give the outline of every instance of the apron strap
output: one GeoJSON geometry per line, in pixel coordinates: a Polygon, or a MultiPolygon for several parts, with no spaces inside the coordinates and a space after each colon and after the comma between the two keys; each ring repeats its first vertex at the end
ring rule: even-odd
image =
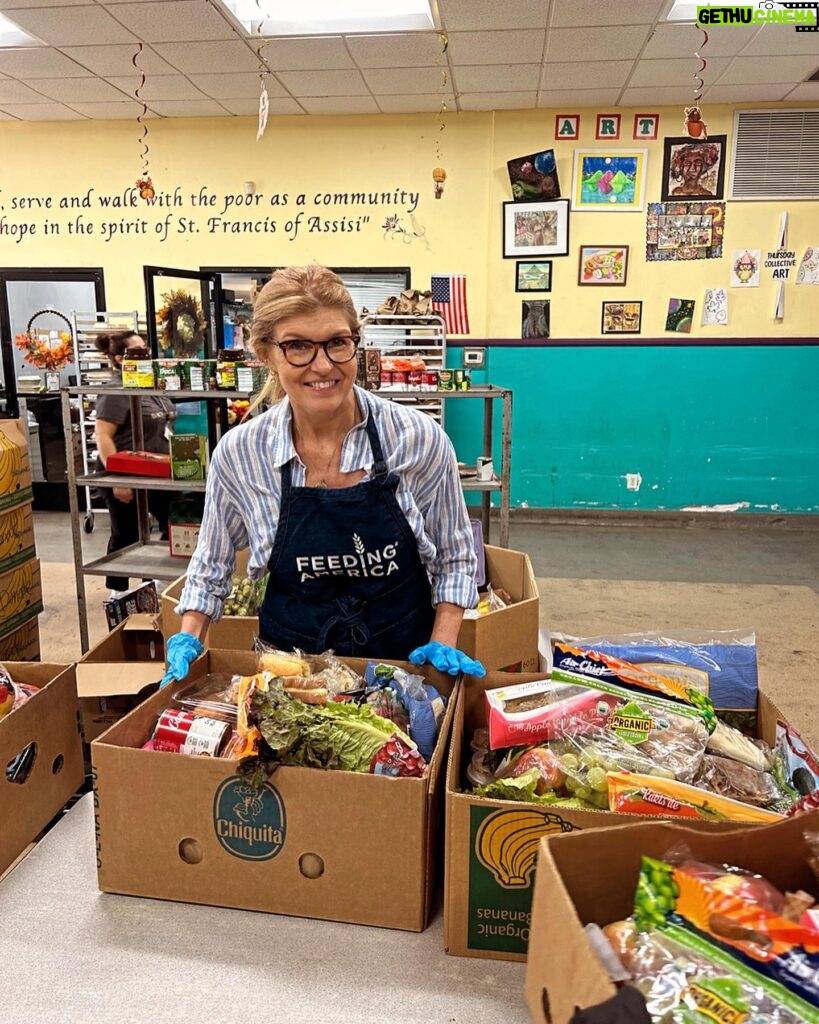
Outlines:
{"type": "Polygon", "coordinates": [[[342,596],[335,598],[337,609],[325,622],[318,637],[318,650],[322,651],[328,649],[327,639],[331,630],[338,625],[342,625],[346,627],[356,644],[362,647],[366,645],[370,635],[369,630],[364,620],[364,614],[366,610],[366,602],[353,597],[342,596]]]}
{"type": "Polygon", "coordinates": [[[371,447],[374,459],[373,472],[373,477],[379,481],[379,483],[383,483],[388,474],[388,469],[386,461],[384,458],[379,436],[373,418],[372,413],[369,413],[366,425],[367,432],[371,447]]]}

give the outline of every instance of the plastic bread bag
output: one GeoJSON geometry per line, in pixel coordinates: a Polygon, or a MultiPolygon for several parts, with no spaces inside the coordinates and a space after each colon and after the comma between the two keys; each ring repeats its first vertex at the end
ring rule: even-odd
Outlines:
{"type": "Polygon", "coordinates": [[[768,745],[761,740],[754,741],[735,728],[722,721],[718,720],[714,730],[709,737],[707,747],[708,753],[730,758],[758,771],[766,771],[772,766],[773,754],[768,745]]]}
{"type": "Polygon", "coordinates": [[[331,651],[316,655],[308,655],[297,649],[289,652],[283,651],[257,637],[255,649],[259,655],[259,670],[282,678],[287,692],[309,704],[324,704],[339,694],[353,692],[363,687],[363,680],[331,651]]]}
{"type": "Polygon", "coordinates": [[[700,770],[695,780],[695,785],[722,796],[759,807],[786,810],[790,803],[777,785],[772,775],[766,772],[760,772],[741,763],[730,759],[707,754],[702,760],[700,770]]]}
{"type": "Polygon", "coordinates": [[[782,814],[725,797],[689,784],[666,778],[637,773],[615,771],[608,774],[608,807],[613,812],[674,818],[686,818],[710,821],[733,821],[749,823],[768,823],[781,820],[782,814]]]}
{"type": "Polygon", "coordinates": [[[237,708],[241,676],[233,676],[223,673],[210,673],[192,681],[184,683],[172,693],[172,702],[176,707],[201,716],[223,720],[235,726],[237,718],[237,708]]]}
{"type": "Polygon", "coordinates": [[[409,720],[409,735],[417,745],[423,757],[428,761],[432,756],[440,730],[440,726],[446,709],[446,697],[438,692],[436,688],[424,681],[423,677],[409,673],[399,667],[377,662],[370,662],[365,671],[365,682],[371,684],[388,685],[397,692],[406,709],[409,720]]]}

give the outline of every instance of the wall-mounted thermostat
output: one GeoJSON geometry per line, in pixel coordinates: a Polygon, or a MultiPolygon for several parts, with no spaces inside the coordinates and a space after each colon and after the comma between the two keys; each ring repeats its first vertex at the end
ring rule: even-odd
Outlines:
{"type": "Polygon", "coordinates": [[[486,352],[484,348],[463,348],[463,367],[475,369],[484,368],[485,364],[486,352]]]}

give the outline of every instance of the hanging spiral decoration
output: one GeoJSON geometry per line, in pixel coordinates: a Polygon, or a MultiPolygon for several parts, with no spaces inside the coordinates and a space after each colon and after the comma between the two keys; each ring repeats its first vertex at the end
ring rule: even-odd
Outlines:
{"type": "Polygon", "coordinates": [[[258,65],[260,88],[258,119],[258,126],[256,138],[257,143],[264,134],[267,124],[269,109],[269,97],[266,85],[266,75],[270,73],[263,56],[263,51],[268,46],[270,41],[262,41],[263,28],[267,20],[267,12],[263,9],[259,0],[255,0],[260,16],[257,23],[256,34],[259,41],[255,49],[259,64],[258,65]]]}
{"type": "Polygon", "coordinates": [[[144,122],[148,109],[141,93],[146,81],[146,74],[139,62],[139,58],[144,48],[143,41],[138,41],[137,49],[132,58],[132,63],[140,76],[140,81],[134,92],[135,99],[141,104],[141,110],[136,119],[141,129],[138,141],[142,148],[142,173],[135,183],[139,191],[140,197],[146,200],[152,200],[155,195],[153,184],[149,174],[149,158],[150,148],[147,141],[148,135],[148,126],[144,122]]]}
{"type": "MultiPolygon", "coordinates": [[[[699,52],[695,51],[694,56],[702,63],[693,76],[698,84],[694,89],[694,101],[698,103],[701,98],[704,85],[704,80],[702,74],[707,66],[707,60],[701,56],[699,52]]],[[[700,28],[703,33],[703,39],[699,49],[701,49],[707,44],[709,37],[707,32],[704,28],[700,28]]]]}
{"type": "MultiPolygon", "coordinates": [[[[441,67],[441,81],[437,90],[438,94],[441,95],[441,105],[438,114],[440,121],[438,132],[436,139],[436,160],[440,162],[442,155],[440,141],[440,135],[446,129],[445,115],[448,111],[448,107],[446,102],[444,93],[449,81],[448,71],[446,67],[441,67]]],[[[448,35],[443,31],[438,34],[442,45],[441,51],[436,59],[435,63],[440,66],[442,60],[445,56],[447,52],[449,43],[448,35]]]]}

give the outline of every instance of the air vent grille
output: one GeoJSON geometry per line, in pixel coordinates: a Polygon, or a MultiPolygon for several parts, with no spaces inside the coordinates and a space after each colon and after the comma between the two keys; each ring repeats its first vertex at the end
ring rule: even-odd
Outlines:
{"type": "Polygon", "coordinates": [[[762,111],[740,110],[735,112],[729,196],[733,200],[819,199],[819,109],[771,109],[762,111]]]}

